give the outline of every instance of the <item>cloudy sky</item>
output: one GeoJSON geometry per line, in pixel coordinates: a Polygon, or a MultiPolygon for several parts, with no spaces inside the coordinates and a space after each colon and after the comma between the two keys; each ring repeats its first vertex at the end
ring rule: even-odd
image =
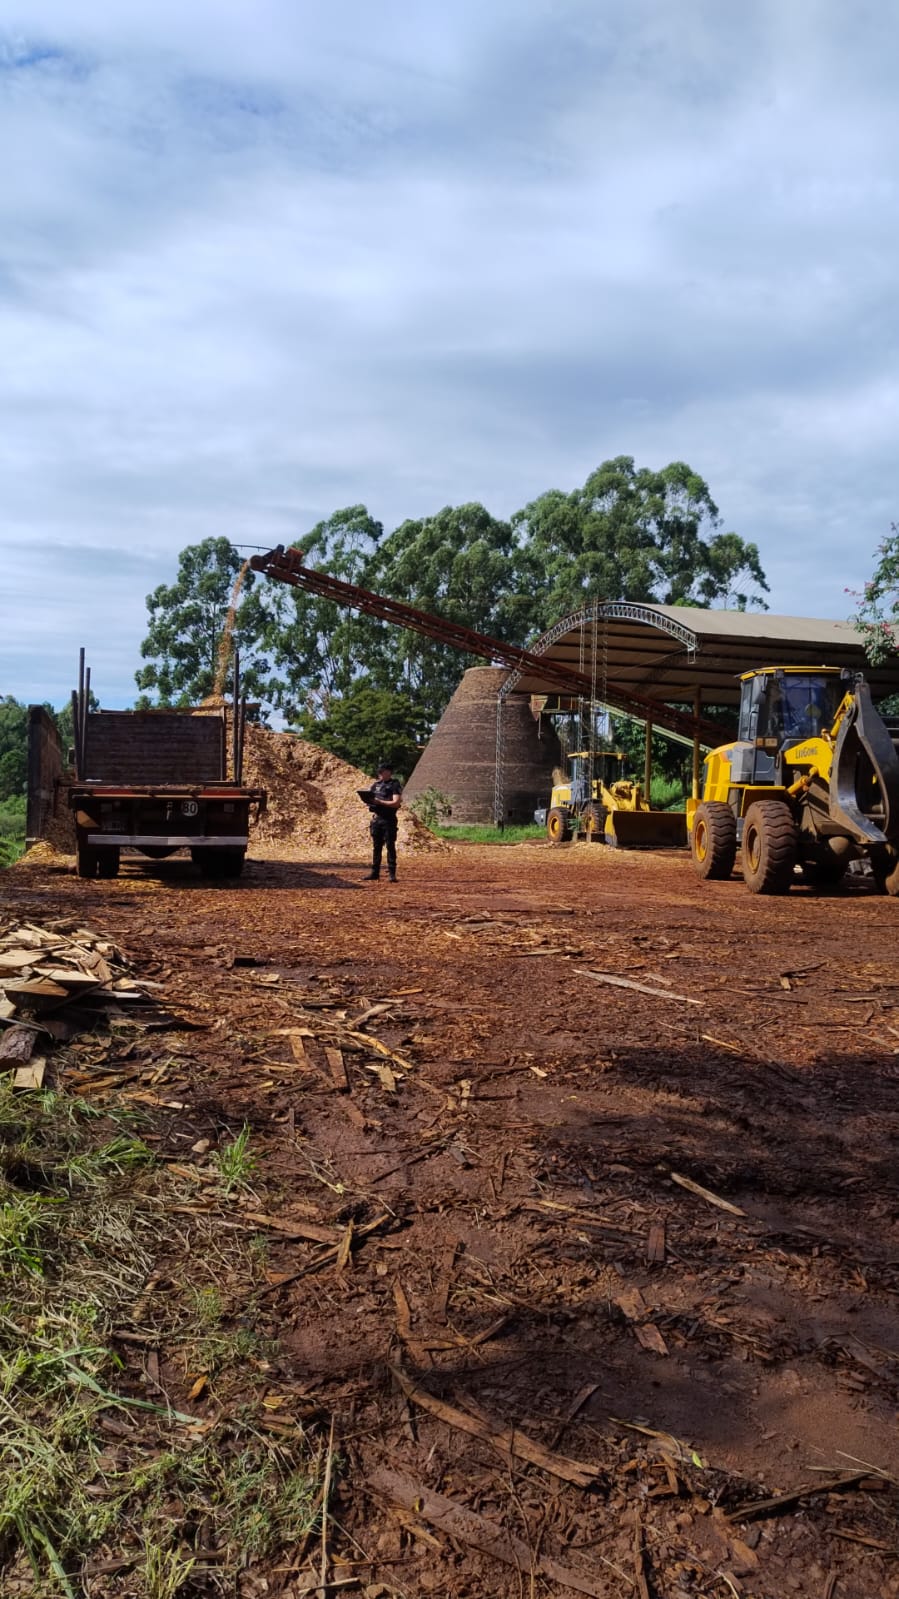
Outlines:
{"type": "Polygon", "coordinates": [[[126,0],[0,0],[0,693],[62,702],[72,684],[78,643],[86,643],[102,704],[129,703],[150,588],[173,577],[178,549],[212,533],[259,546],[292,538],[333,509],[361,501],[386,525],[472,498],[505,516],[547,487],[574,488],[599,461],[623,452],[652,467],[683,458],[707,479],[727,526],[759,543],[775,610],[842,617],[899,505],[899,321],[896,308],[899,13],[877,0],[752,0],[740,7],[715,0],[126,0]]]}

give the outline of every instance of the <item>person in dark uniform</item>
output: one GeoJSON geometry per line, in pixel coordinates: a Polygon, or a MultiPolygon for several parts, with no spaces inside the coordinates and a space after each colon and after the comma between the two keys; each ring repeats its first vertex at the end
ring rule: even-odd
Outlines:
{"type": "Polygon", "coordinates": [[[370,828],[373,846],[372,869],[367,880],[379,880],[382,854],[386,844],[388,876],[391,882],[396,882],[396,843],[398,824],[397,812],[401,804],[402,786],[393,776],[392,767],[388,762],[382,762],[378,768],[377,781],[372,785],[369,806],[372,813],[370,828]]]}

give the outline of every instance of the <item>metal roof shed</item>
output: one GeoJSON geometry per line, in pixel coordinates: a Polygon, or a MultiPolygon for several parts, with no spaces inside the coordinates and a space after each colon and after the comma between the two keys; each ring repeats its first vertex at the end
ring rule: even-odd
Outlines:
{"type": "MultiPolygon", "coordinates": [[[[683,713],[672,712],[672,705],[689,707],[693,749],[693,794],[699,794],[700,746],[726,741],[727,731],[704,718],[706,708],[734,709],[739,705],[741,673],[770,666],[844,667],[865,673],[875,698],[899,693],[899,654],[876,668],[867,663],[861,634],[850,622],[747,612],[625,602],[596,602],[564,619],[530,646],[530,655],[544,658],[549,666],[569,666],[591,680],[593,701],[631,713],[641,701],[646,719],[644,787],[649,794],[651,779],[651,745],[653,726],[685,732],[683,713]]],[[[500,701],[513,690],[548,696],[548,709],[575,703],[532,664],[508,675],[500,691],[500,701]]],[[[497,717],[497,787],[495,812],[498,822],[504,814],[502,768],[502,714],[497,717]]]]}
{"type": "MultiPolygon", "coordinates": [[[[740,673],[772,665],[839,666],[865,672],[875,698],[899,692],[899,655],[877,668],[867,664],[861,635],[851,623],[762,613],[618,602],[593,604],[564,619],[529,647],[531,654],[594,674],[598,698],[615,707],[613,685],[660,706],[674,702],[695,708],[699,694],[701,706],[738,706],[740,673]]],[[[552,694],[556,687],[531,669],[511,674],[502,693],[516,689],[534,694],[552,694]]]]}

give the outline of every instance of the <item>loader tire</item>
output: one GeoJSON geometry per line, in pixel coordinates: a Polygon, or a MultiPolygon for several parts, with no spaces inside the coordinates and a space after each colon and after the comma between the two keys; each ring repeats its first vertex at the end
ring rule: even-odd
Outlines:
{"type": "Polygon", "coordinates": [[[742,865],[744,880],[750,891],[757,894],[778,895],[787,893],[793,880],[797,857],[797,830],[787,805],[778,800],[761,800],[750,805],[745,818],[742,839],[742,865]]]}
{"type": "Polygon", "coordinates": [[[699,803],[694,816],[691,843],[693,863],[698,876],[705,880],[723,880],[731,876],[736,856],[737,841],[736,818],[729,805],[714,801],[699,803]]]}
{"type": "Polygon", "coordinates": [[[571,837],[571,830],[567,813],[559,807],[553,807],[548,813],[546,826],[549,839],[553,842],[567,842],[571,837]]]}
{"type": "Polygon", "coordinates": [[[588,842],[604,842],[606,811],[604,805],[594,802],[589,802],[585,808],[582,817],[583,829],[588,842]]]}
{"type": "Polygon", "coordinates": [[[895,897],[899,896],[899,859],[890,851],[882,850],[876,852],[872,851],[870,862],[876,888],[880,894],[885,894],[895,897]]]}

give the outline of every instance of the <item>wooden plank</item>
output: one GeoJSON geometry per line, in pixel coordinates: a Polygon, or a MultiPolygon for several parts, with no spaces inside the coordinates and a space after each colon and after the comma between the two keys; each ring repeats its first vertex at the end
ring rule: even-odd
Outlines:
{"type": "Polygon", "coordinates": [[[391,1370],[402,1390],[411,1401],[435,1415],[449,1425],[479,1438],[495,1447],[506,1461],[512,1456],[524,1459],[557,1477],[582,1488],[590,1487],[601,1473],[599,1468],[572,1461],[549,1450],[517,1429],[491,1419],[479,1418],[458,1409],[433,1396],[400,1367],[391,1366],[391,1370]]]}
{"type": "Polygon", "coordinates": [[[690,1179],[672,1170],[670,1174],[673,1181],[689,1192],[699,1197],[714,1206],[738,1217],[747,1218],[747,1213],[739,1207],[732,1204],[690,1179]]]}
{"type": "Polygon", "coordinates": [[[386,1467],[381,1467],[368,1478],[370,1486],[380,1497],[418,1515],[449,1538],[473,1548],[515,1569],[518,1575],[543,1576],[552,1582],[593,1599],[607,1599],[609,1588],[606,1578],[574,1570],[552,1557],[537,1553],[523,1540],[503,1530],[485,1517],[471,1511],[456,1501],[386,1467]]]}
{"type": "Polygon", "coordinates": [[[12,1086],[14,1090],[40,1090],[43,1085],[47,1062],[45,1056],[34,1056],[28,1063],[20,1066],[15,1070],[12,1080],[12,1086]]]}
{"type": "Polygon", "coordinates": [[[326,1060],[337,1091],[344,1093],[349,1091],[349,1083],[342,1050],[338,1048],[325,1047],[326,1060]]]}

